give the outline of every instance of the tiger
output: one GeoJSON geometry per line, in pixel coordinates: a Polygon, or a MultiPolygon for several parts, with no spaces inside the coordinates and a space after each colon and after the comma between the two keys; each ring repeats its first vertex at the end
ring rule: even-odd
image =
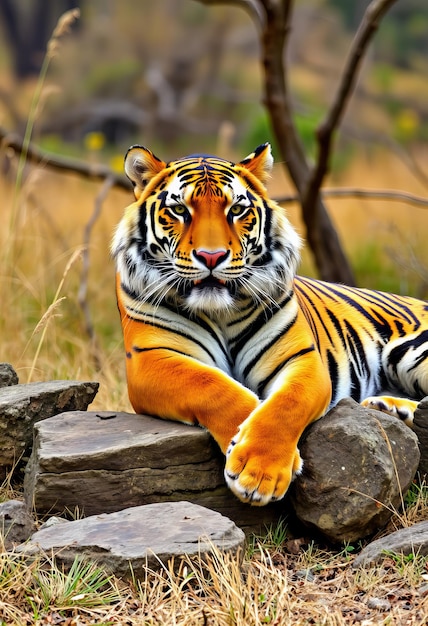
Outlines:
{"type": "Polygon", "coordinates": [[[297,275],[302,240],[281,206],[269,197],[266,186],[274,163],[269,143],[265,143],[237,164],[216,156],[195,154],[165,163],[144,146],[134,145],[126,152],[124,169],[134,188],[135,200],[126,209],[114,233],[111,248],[116,267],[116,294],[124,340],[128,394],[135,412],[197,425],[208,430],[226,457],[224,470],[225,482],[241,501],[260,506],[282,499],[303,465],[298,446],[303,431],[343,398],[351,397],[365,406],[388,412],[411,424],[418,401],[428,394],[428,304],[418,299],[327,282],[297,275]]]}

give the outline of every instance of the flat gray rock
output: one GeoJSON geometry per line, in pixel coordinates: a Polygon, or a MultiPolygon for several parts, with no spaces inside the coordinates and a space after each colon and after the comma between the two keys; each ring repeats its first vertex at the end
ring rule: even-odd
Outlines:
{"type": "Polygon", "coordinates": [[[128,413],[75,411],[58,415],[36,424],[33,453],[27,468],[24,484],[25,500],[39,513],[61,514],[66,509],[73,510],[76,506],[83,515],[108,513],[131,507],[158,502],[186,500],[219,512],[234,520],[241,527],[259,532],[265,525],[277,520],[282,510],[283,502],[261,508],[241,503],[225,485],[223,473],[224,458],[208,432],[200,428],[142,415],[128,413]]]}
{"type": "Polygon", "coordinates": [[[182,556],[206,558],[213,550],[213,546],[223,551],[237,552],[244,545],[245,535],[231,520],[218,513],[188,502],[171,502],[135,507],[114,513],[98,515],[49,527],[36,532],[27,543],[17,548],[18,552],[32,555],[45,552],[49,553],[54,552],[58,561],[69,567],[77,555],[103,565],[119,576],[130,576],[130,567],[136,577],[144,577],[146,566],[156,570],[173,558],[177,567],[182,556]]]}
{"type": "Polygon", "coordinates": [[[77,410],[85,410],[96,395],[99,385],[95,382],[61,381],[50,381],[0,387],[0,480],[9,469],[25,454],[29,452],[33,439],[33,427],[35,423],[48,418],[64,411],[77,410]]]}
{"type": "Polygon", "coordinates": [[[418,468],[419,452],[417,437],[409,428],[398,419],[380,412],[366,409],[350,399],[345,399],[309,428],[300,445],[300,449],[304,464],[303,472],[295,481],[292,493],[292,501],[298,517],[308,526],[320,532],[333,542],[353,541],[366,536],[385,525],[391,516],[393,509],[401,505],[401,493],[406,494],[418,468]]]}
{"type": "Polygon", "coordinates": [[[354,568],[361,567],[369,567],[381,561],[386,557],[388,553],[398,554],[406,556],[410,554],[415,554],[423,556],[428,555],[428,521],[423,521],[406,528],[401,529],[374,541],[364,548],[356,558],[353,563],[354,568]]]}

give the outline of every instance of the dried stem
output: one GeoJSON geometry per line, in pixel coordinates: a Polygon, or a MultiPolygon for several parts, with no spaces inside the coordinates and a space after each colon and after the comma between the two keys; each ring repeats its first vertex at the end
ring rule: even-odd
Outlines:
{"type": "Polygon", "coordinates": [[[397,0],[372,0],[365,13],[353,41],[342,75],[336,95],[326,117],[317,130],[317,136],[319,148],[317,162],[311,174],[304,194],[303,203],[308,209],[307,219],[311,219],[315,211],[316,201],[323,181],[328,171],[333,135],[339,125],[355,85],[360,67],[368,46],[376,31],[383,16],[397,0]]]}
{"type": "Polygon", "coordinates": [[[60,298],[60,294],[67,276],[71,268],[81,254],[81,248],[75,250],[66,266],[56,292],[52,301],[52,302],[33,331],[32,337],[36,334],[41,331],[41,336],[33,359],[28,377],[27,382],[31,382],[42,346],[44,342],[49,323],[52,318],[57,316],[56,310],[61,302],[67,298],[65,297],[60,298]]]}
{"type": "Polygon", "coordinates": [[[91,315],[88,299],[88,285],[90,265],[90,240],[93,228],[96,222],[101,215],[103,204],[108,194],[114,183],[113,178],[109,177],[105,179],[100,190],[95,199],[93,212],[85,226],[83,238],[82,267],[80,285],[78,295],[78,302],[83,314],[85,322],[85,329],[93,345],[93,357],[97,368],[100,369],[101,363],[99,359],[97,347],[98,343],[91,315]]]}
{"type": "MultiPolygon", "coordinates": [[[[374,200],[385,200],[403,203],[421,208],[428,207],[428,199],[407,192],[387,190],[366,190],[358,188],[347,188],[324,188],[320,191],[324,197],[341,197],[358,198],[374,200]]],[[[296,193],[295,195],[281,196],[273,198],[277,203],[282,204],[297,202],[301,199],[296,193]]]]}

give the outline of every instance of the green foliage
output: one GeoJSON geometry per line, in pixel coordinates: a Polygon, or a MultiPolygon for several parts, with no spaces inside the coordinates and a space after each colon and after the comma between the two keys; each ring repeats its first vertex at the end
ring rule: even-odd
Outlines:
{"type": "Polygon", "coordinates": [[[249,129],[245,134],[242,141],[242,148],[246,155],[250,153],[258,146],[266,142],[271,143],[273,156],[276,161],[279,157],[279,152],[277,144],[270,122],[269,116],[266,110],[260,110],[250,123],[249,129]]]}
{"type": "Polygon", "coordinates": [[[247,544],[247,554],[250,556],[257,552],[266,550],[270,551],[274,551],[282,549],[288,537],[288,527],[286,518],[281,517],[278,521],[267,526],[266,525],[265,532],[258,535],[254,534],[250,535],[247,544]]]}
{"type": "Polygon", "coordinates": [[[400,575],[405,575],[407,569],[410,565],[414,577],[418,578],[423,574],[425,574],[428,561],[428,556],[413,552],[406,554],[393,552],[393,551],[386,550],[382,553],[391,559],[394,563],[400,575]]]}
{"type": "MultiPolygon", "coordinates": [[[[82,561],[81,557],[76,557],[67,573],[53,562],[48,570],[39,569],[34,574],[34,580],[39,606],[39,610],[46,611],[52,606],[59,608],[65,608],[76,606],[91,608],[113,603],[119,601],[119,593],[113,584],[113,578],[95,564],[82,561]]],[[[29,596],[29,600],[35,607],[35,600],[29,596]]]]}
{"type": "Polygon", "coordinates": [[[416,506],[414,505],[423,506],[428,506],[428,484],[425,482],[420,483],[416,481],[411,484],[411,485],[404,499],[406,506],[416,506]]]}
{"type": "Polygon", "coordinates": [[[355,274],[357,284],[366,288],[393,293],[407,295],[413,295],[417,296],[418,283],[417,276],[410,271],[407,274],[397,263],[392,261],[388,256],[385,246],[374,240],[368,240],[366,243],[360,242],[357,250],[355,250],[350,254],[352,266],[355,274]]]}

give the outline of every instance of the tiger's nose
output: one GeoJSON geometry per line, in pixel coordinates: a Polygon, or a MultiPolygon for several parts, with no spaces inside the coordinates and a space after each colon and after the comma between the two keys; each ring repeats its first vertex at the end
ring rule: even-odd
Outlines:
{"type": "Polygon", "coordinates": [[[193,252],[196,258],[204,263],[209,269],[213,269],[217,266],[224,260],[227,258],[228,254],[227,250],[221,249],[210,251],[202,249],[199,249],[193,252]]]}

